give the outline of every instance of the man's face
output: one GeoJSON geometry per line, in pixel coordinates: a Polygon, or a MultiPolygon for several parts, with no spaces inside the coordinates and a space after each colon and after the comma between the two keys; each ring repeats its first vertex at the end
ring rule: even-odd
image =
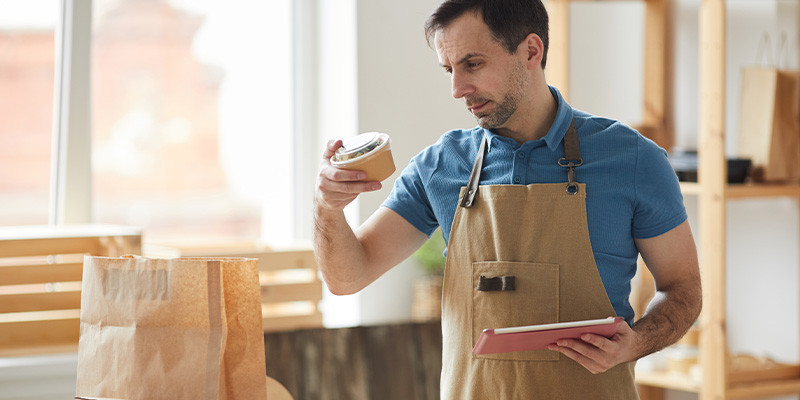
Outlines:
{"type": "Polygon", "coordinates": [[[504,127],[513,121],[513,117],[530,83],[524,62],[525,56],[519,51],[510,55],[501,44],[493,38],[489,29],[478,13],[466,13],[455,20],[445,28],[438,31],[434,37],[434,41],[440,64],[451,77],[452,95],[458,99],[463,99],[468,108],[478,120],[480,126],[487,129],[496,129],[504,127]]]}

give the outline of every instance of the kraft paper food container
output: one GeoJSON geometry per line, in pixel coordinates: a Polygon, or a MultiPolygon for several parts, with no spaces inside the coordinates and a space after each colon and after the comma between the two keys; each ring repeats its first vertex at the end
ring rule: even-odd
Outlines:
{"type": "Polygon", "coordinates": [[[385,133],[373,132],[368,132],[347,139],[343,141],[343,146],[339,148],[331,159],[331,162],[335,167],[348,170],[358,170],[365,171],[367,175],[365,181],[381,181],[389,177],[396,170],[391,151],[391,145],[389,136],[385,133]]]}

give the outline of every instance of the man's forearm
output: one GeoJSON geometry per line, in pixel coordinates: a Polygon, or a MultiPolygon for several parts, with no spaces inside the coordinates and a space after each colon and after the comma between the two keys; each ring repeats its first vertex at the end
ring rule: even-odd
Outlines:
{"type": "Polygon", "coordinates": [[[364,270],[366,254],[361,244],[348,224],[343,212],[339,210],[329,210],[319,206],[315,206],[314,219],[314,245],[316,258],[324,279],[332,293],[339,295],[351,294],[361,289],[359,279],[364,276],[364,270]]]}
{"type": "Polygon", "coordinates": [[[660,350],[674,343],[681,338],[696,320],[701,310],[702,300],[700,288],[689,287],[657,292],[643,317],[634,324],[633,331],[638,334],[640,339],[637,344],[635,360],[660,350]]]}

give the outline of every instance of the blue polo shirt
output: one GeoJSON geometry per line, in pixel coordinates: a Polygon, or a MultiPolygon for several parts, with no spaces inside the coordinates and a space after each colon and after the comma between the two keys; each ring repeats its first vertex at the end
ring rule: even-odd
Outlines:
{"type": "Polygon", "coordinates": [[[393,190],[382,205],[396,212],[422,232],[430,236],[440,226],[445,240],[449,241],[450,230],[458,202],[460,187],[466,186],[482,137],[487,135],[488,147],[480,179],[480,185],[551,183],[567,182],[567,170],[556,163],[564,155],[563,138],[573,117],[576,125],[583,165],[576,168],[576,180],[586,184],[587,223],[594,257],[606,291],[617,314],[631,323],[635,315],[629,301],[631,288],[630,282],[635,273],[638,254],[633,238],[651,238],[669,231],[685,221],[687,217],[677,178],[668,161],[666,152],[633,129],[613,120],[591,115],[570,107],[556,88],[550,86],[550,90],[558,105],[555,121],[543,138],[522,144],[479,127],[468,130],[455,130],[447,132],[434,144],[426,148],[413,158],[394,184],[393,190]]]}

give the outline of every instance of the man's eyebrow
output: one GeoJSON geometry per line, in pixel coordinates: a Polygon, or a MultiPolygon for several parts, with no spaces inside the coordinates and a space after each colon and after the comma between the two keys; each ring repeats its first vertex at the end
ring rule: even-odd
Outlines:
{"type": "MultiPolygon", "coordinates": [[[[462,64],[466,62],[470,59],[474,57],[479,57],[483,55],[480,53],[469,53],[464,56],[458,61],[454,64],[458,65],[462,64]]],[[[444,68],[448,67],[447,65],[439,63],[444,68]]]]}

